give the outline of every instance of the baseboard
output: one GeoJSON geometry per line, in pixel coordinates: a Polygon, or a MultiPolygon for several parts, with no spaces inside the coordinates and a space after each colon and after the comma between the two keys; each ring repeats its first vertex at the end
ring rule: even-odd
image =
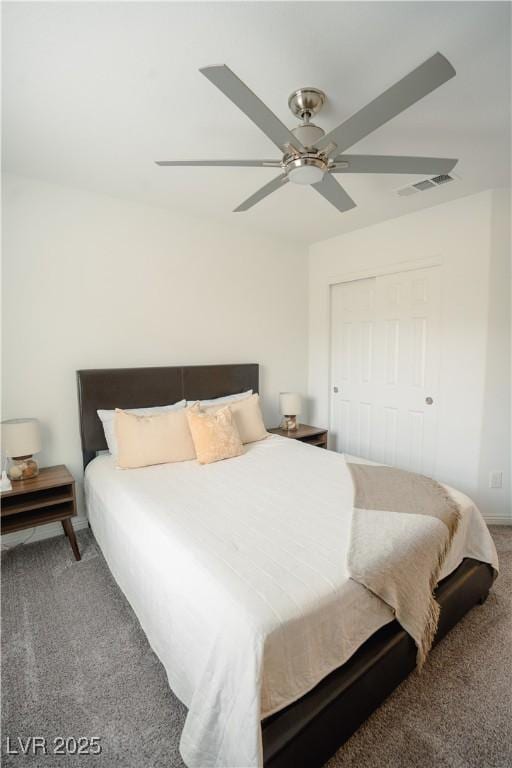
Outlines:
{"type": "Polygon", "coordinates": [[[507,517],[501,516],[484,516],[484,519],[487,525],[512,525],[512,517],[508,516],[507,517]]]}
{"type": "MultiPolygon", "coordinates": [[[[29,528],[11,533],[2,535],[1,540],[2,548],[8,548],[25,543],[31,543],[64,534],[62,526],[60,522],[54,522],[47,525],[43,525],[30,529],[29,528]]],[[[78,517],[72,521],[73,529],[78,530],[88,527],[88,519],[82,517],[78,517]]]]}

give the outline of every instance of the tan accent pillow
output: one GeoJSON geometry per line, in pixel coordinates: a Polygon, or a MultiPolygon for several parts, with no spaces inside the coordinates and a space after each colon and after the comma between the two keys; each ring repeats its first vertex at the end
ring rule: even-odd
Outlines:
{"type": "Polygon", "coordinates": [[[198,461],[202,464],[208,464],[221,460],[238,456],[243,453],[243,447],[237,427],[230,406],[218,407],[214,409],[202,410],[198,403],[186,409],[188,421],[198,461]]]}
{"type": "MultiPolygon", "coordinates": [[[[259,441],[268,437],[268,433],[265,427],[261,411],[259,395],[255,393],[249,397],[228,404],[233,414],[243,444],[259,441]]],[[[219,406],[211,405],[213,406],[204,406],[206,411],[218,410],[219,406]]]]}
{"type": "Polygon", "coordinates": [[[185,408],[176,411],[162,412],[152,415],[138,415],[126,412],[120,409],[116,409],[114,420],[114,426],[117,444],[117,466],[123,469],[143,467],[158,464],[184,461],[195,459],[195,451],[187,420],[185,408]]]}

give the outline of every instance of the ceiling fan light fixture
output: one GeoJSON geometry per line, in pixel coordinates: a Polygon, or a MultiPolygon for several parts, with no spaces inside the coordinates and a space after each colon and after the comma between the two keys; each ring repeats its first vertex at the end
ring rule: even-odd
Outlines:
{"type": "Polygon", "coordinates": [[[327,165],[324,160],[317,157],[301,157],[289,161],[286,165],[286,169],[289,181],[301,185],[311,185],[320,182],[323,178],[324,174],[327,170],[327,165]]]}

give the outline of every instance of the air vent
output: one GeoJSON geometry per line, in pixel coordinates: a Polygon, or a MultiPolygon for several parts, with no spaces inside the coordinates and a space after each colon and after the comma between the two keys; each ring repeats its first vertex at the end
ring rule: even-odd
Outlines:
{"type": "Polygon", "coordinates": [[[426,190],[435,186],[430,180],[423,180],[423,181],[413,184],[412,186],[421,191],[422,191],[426,190]]]}
{"type": "Polygon", "coordinates": [[[432,178],[431,181],[438,185],[444,184],[451,181],[455,181],[453,177],[447,174],[442,174],[432,178]]]}
{"type": "Polygon", "coordinates": [[[418,192],[423,192],[456,180],[461,178],[456,175],[441,174],[434,177],[428,178],[403,188],[396,190],[396,194],[400,196],[409,196],[418,192]]]}

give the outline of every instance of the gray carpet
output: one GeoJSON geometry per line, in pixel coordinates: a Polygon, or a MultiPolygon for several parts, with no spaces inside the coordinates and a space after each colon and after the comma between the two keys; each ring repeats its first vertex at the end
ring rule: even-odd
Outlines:
{"type": "MultiPolygon", "coordinates": [[[[78,534],[83,560],[74,562],[66,539],[61,537],[15,548],[2,556],[2,606],[3,762],[4,767],[73,768],[183,768],[177,747],[186,711],[168,688],[164,670],[150,648],[129,605],[114,582],[89,530],[78,534]],[[44,735],[50,743],[57,736],[101,736],[101,756],[10,756],[5,754],[7,735],[15,746],[17,736],[44,735]]],[[[501,574],[485,604],[474,609],[434,650],[422,675],[411,675],[328,763],[328,768],[507,768],[512,767],[512,602],[512,528],[494,527],[492,531],[500,554],[501,574]]]]}

